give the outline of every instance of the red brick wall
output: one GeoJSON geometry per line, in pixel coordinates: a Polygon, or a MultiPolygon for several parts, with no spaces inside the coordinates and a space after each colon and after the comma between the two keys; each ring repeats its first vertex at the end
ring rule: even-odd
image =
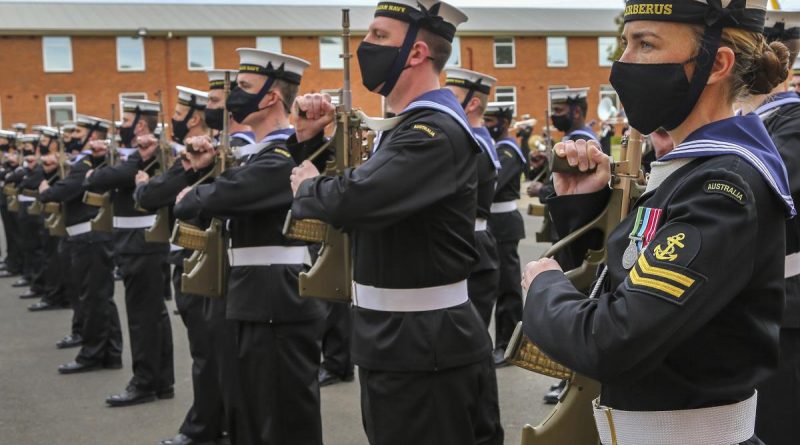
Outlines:
{"type": "MultiPolygon", "coordinates": [[[[204,90],[208,85],[204,71],[188,71],[186,40],[183,36],[167,39],[161,36],[145,38],[145,72],[118,72],[116,66],[116,40],[109,36],[72,36],[73,73],[45,73],[43,69],[41,38],[37,36],[2,36],[0,40],[0,104],[2,108],[2,124],[6,129],[14,122],[33,124],[46,122],[46,94],[76,94],[77,112],[110,118],[110,103],[118,103],[118,94],[125,92],[146,92],[150,100],[155,100],[158,89],[165,92],[164,99],[171,107],[175,100],[175,84],[204,90]]],[[[572,37],[568,39],[569,61],[567,68],[547,68],[545,37],[516,37],[516,68],[493,68],[493,39],[489,37],[461,37],[461,67],[487,73],[499,78],[499,86],[517,86],[518,114],[530,114],[542,122],[547,104],[547,86],[566,84],[572,87],[592,87],[589,98],[590,120],[594,117],[599,95],[599,85],[608,83],[609,68],[598,67],[598,46],[596,37],[572,37]]],[[[342,70],[323,70],[319,68],[319,45],[317,36],[283,36],[282,51],[311,61],[311,68],[306,72],[301,91],[310,92],[341,86],[342,70]]],[[[215,63],[218,68],[235,68],[239,62],[235,48],[255,46],[255,37],[215,36],[214,41],[215,63]]],[[[380,113],[380,98],[362,88],[357,63],[354,57],[351,62],[354,104],[373,116],[380,113]]],[[[355,52],[361,37],[352,37],[351,50],[355,52]]]]}

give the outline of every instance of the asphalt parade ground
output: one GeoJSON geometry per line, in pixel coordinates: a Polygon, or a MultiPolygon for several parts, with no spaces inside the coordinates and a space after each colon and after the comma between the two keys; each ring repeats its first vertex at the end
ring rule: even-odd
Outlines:
{"type": "MultiPolygon", "coordinates": [[[[74,375],[58,375],[57,366],[72,360],[78,349],[57,350],[54,344],[69,332],[71,310],[59,310],[31,313],[26,307],[37,300],[18,299],[25,289],[12,289],[13,278],[0,279],[0,445],[65,445],[156,444],[176,433],[191,402],[190,359],[185,328],[177,315],[172,315],[176,386],[174,399],[121,408],[108,408],[104,401],[106,397],[122,390],[131,377],[130,356],[122,284],[116,283],[115,296],[124,335],[123,369],[119,370],[104,370],[74,375]]],[[[505,429],[506,444],[519,444],[522,426],[528,423],[536,424],[547,415],[552,406],[542,404],[542,396],[554,380],[511,366],[497,370],[502,421],[505,429]]],[[[327,445],[367,445],[361,423],[358,382],[349,382],[321,388],[324,440],[327,445]]],[[[547,246],[535,242],[535,234],[541,223],[541,218],[526,216],[527,203],[524,199],[520,204],[526,223],[527,239],[520,243],[520,256],[523,263],[538,258],[547,246]]],[[[168,306],[171,315],[175,303],[169,300],[168,306]]]]}

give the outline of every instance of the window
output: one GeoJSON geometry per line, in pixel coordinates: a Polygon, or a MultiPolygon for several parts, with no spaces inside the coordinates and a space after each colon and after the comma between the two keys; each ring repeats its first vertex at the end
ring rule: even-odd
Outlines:
{"type": "Polygon", "coordinates": [[[264,36],[260,37],[256,37],[256,49],[273,52],[280,53],[282,52],[281,38],[278,36],[264,36]]]}
{"type": "Polygon", "coordinates": [[[54,94],[46,96],[46,106],[47,110],[48,126],[58,126],[67,121],[74,121],[76,113],[75,96],[70,94],[54,94]]]}
{"type": "Polygon", "coordinates": [[[515,67],[515,42],[513,37],[505,37],[503,38],[494,38],[494,67],[515,67]]]}
{"type": "Polygon", "coordinates": [[[454,37],[452,44],[452,51],[449,59],[446,64],[447,67],[461,67],[460,55],[461,57],[460,41],[460,37],[454,37]]]}
{"type": "Polygon", "coordinates": [[[798,57],[795,61],[793,67],[793,69],[800,69],[800,57],[798,57]]]}
{"type": "Polygon", "coordinates": [[[611,58],[615,52],[617,43],[617,38],[613,37],[598,37],[598,59],[599,66],[604,67],[608,67],[612,66],[612,62],[611,58]]]}
{"type": "Polygon", "coordinates": [[[600,85],[600,93],[599,98],[601,102],[605,97],[611,100],[618,113],[621,108],[619,98],[614,88],[610,85],[600,85]]]}
{"type": "Polygon", "coordinates": [[[71,48],[71,37],[42,37],[43,56],[44,64],[44,72],[71,72],[73,68],[71,48]]]}
{"type": "Polygon", "coordinates": [[[199,70],[214,69],[214,56],[213,41],[212,37],[187,37],[187,47],[188,69],[191,70],[199,70]]]}
{"type": "Polygon", "coordinates": [[[342,37],[325,36],[319,37],[320,59],[320,68],[325,69],[343,69],[343,60],[340,56],[342,52],[342,37]]]}
{"type": "Polygon", "coordinates": [[[547,67],[568,67],[568,60],[567,37],[547,37],[546,41],[547,47],[547,67]]]}
{"type": "Polygon", "coordinates": [[[117,67],[118,71],[145,71],[144,43],[144,39],[136,37],[128,37],[118,36],[116,41],[117,47],[117,67]]]}
{"type": "Polygon", "coordinates": [[[119,93],[119,100],[120,102],[117,117],[121,119],[122,102],[124,99],[128,99],[147,100],[147,93],[119,93]]]}
{"type": "Polygon", "coordinates": [[[514,104],[513,108],[515,116],[517,113],[517,108],[516,87],[505,87],[499,86],[495,88],[495,102],[513,102],[514,104]]]}

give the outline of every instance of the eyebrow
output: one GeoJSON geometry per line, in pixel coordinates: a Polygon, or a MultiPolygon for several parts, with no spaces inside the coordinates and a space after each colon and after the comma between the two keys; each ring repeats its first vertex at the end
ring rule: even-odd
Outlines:
{"type": "Polygon", "coordinates": [[[641,39],[645,37],[652,37],[656,38],[661,39],[661,37],[651,31],[638,31],[633,33],[632,32],[631,38],[634,39],[641,39]]]}

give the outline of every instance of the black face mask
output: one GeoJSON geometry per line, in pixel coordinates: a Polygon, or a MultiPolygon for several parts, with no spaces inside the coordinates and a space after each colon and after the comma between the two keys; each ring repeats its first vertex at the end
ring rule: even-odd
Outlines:
{"type": "Polygon", "coordinates": [[[251,114],[261,111],[266,108],[260,108],[259,104],[270,90],[274,82],[275,77],[268,77],[266,81],[259,92],[254,94],[248,93],[241,88],[236,88],[231,91],[226,101],[226,106],[235,121],[241,124],[251,114]]]}
{"type": "Polygon", "coordinates": [[[215,130],[222,131],[224,126],[224,109],[222,108],[210,109],[212,108],[207,108],[205,112],[205,121],[208,127],[215,130]]]}
{"type": "Polygon", "coordinates": [[[670,131],[684,122],[694,108],[708,80],[719,46],[722,28],[707,28],[704,34],[699,55],[683,63],[643,64],[614,62],[611,72],[610,81],[620,98],[630,125],[643,134],[650,134],[661,126],[670,131]],[[686,75],[684,66],[695,61],[695,68],[690,82],[686,75]]]}
{"type": "MultiPolygon", "coordinates": [[[[396,59],[400,56],[402,48],[398,47],[379,45],[366,42],[362,42],[357,50],[357,54],[363,85],[370,91],[374,91],[382,84],[388,83],[392,69],[396,59]]],[[[391,89],[384,94],[382,90],[379,94],[388,95],[391,91],[391,89]]]]}
{"type": "Polygon", "coordinates": [[[39,144],[39,150],[41,155],[44,155],[49,154],[49,144],[39,144]]]}
{"type": "Polygon", "coordinates": [[[490,134],[493,139],[496,140],[500,138],[504,132],[505,130],[505,126],[503,121],[500,121],[493,126],[488,126],[486,127],[490,134]]]}
{"type": "Polygon", "coordinates": [[[179,121],[172,119],[172,140],[182,145],[185,138],[189,131],[188,125],[187,124],[189,120],[193,116],[194,110],[192,107],[189,111],[183,120],[179,121]]]}
{"type": "Polygon", "coordinates": [[[80,151],[84,148],[83,147],[80,140],[72,139],[65,144],[65,150],[68,151],[80,151]]]}
{"type": "Polygon", "coordinates": [[[119,133],[121,141],[124,147],[132,147],[132,144],[135,137],[135,128],[140,120],[140,116],[139,112],[137,112],[133,121],[132,125],[129,127],[123,127],[125,126],[119,128],[119,133]]]}
{"type": "Polygon", "coordinates": [[[573,124],[572,119],[570,115],[571,110],[567,114],[561,115],[551,115],[551,120],[554,127],[558,130],[562,132],[566,132],[571,129],[573,124]]]}
{"type": "Polygon", "coordinates": [[[10,147],[10,144],[0,144],[0,152],[8,152],[10,147]]]}

